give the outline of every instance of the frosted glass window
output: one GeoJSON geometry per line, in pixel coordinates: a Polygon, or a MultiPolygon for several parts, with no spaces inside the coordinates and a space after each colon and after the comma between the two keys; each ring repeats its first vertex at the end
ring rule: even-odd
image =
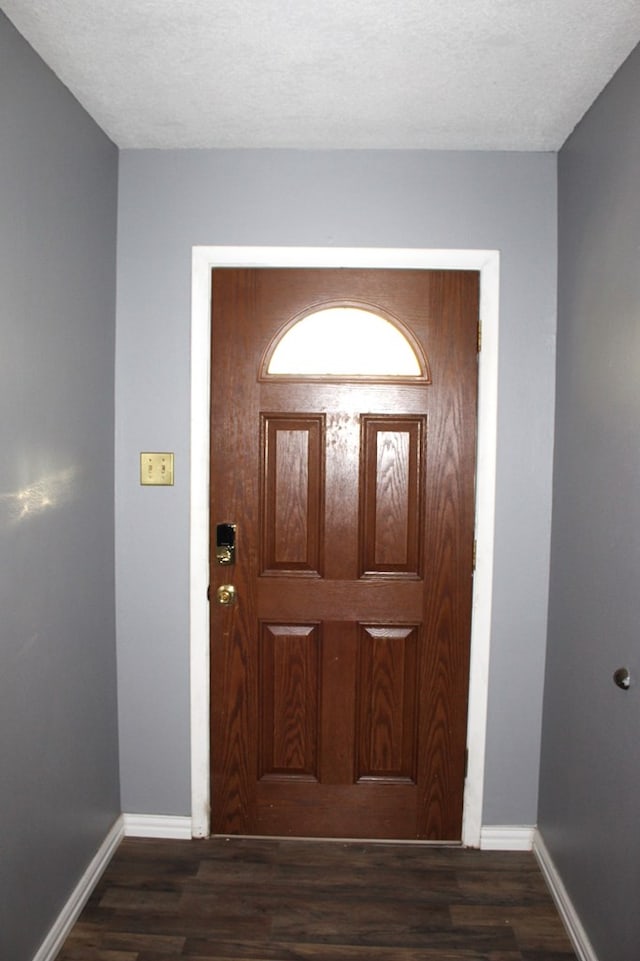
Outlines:
{"type": "Polygon", "coordinates": [[[422,377],[423,371],[414,348],[404,334],[393,324],[382,316],[362,308],[348,306],[326,308],[308,315],[293,325],[276,345],[267,366],[267,375],[387,376],[422,377]]]}

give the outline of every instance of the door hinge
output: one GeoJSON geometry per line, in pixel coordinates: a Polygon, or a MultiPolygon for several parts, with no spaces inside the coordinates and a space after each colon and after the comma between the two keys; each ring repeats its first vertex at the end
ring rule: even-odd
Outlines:
{"type": "Polygon", "coordinates": [[[207,601],[210,601],[210,585],[208,585],[207,590],[207,601]]]}
{"type": "Polygon", "coordinates": [[[475,572],[476,568],[477,558],[477,541],[474,537],[472,549],[472,572],[475,572]]]}
{"type": "Polygon", "coordinates": [[[466,780],[468,773],[468,769],[469,753],[468,748],[465,749],[464,768],[464,777],[466,780]]]}
{"type": "Polygon", "coordinates": [[[479,318],[477,326],[477,352],[480,353],[482,348],[482,322],[479,318]]]}

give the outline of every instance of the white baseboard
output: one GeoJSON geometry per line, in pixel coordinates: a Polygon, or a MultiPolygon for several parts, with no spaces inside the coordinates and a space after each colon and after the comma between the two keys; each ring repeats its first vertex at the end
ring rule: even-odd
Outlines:
{"type": "MultiPolygon", "coordinates": [[[[124,814],[117,819],[78,883],[32,961],[53,961],[124,836],[187,839],[192,838],[192,822],[191,817],[124,814]]],[[[535,826],[517,825],[488,825],[481,828],[480,846],[482,850],[507,851],[522,851],[533,850],[551,894],[555,902],[579,961],[599,961],[539,831],[535,826]]]]}
{"type": "Polygon", "coordinates": [[[145,837],[187,839],[192,838],[192,825],[190,817],[123,814],[118,818],[87,868],[34,957],[31,961],[54,961],[71,929],[77,920],[83,908],[115,852],[123,837],[145,837]]]}
{"type": "Polygon", "coordinates": [[[528,851],[532,850],[535,831],[535,826],[529,825],[486,825],[481,828],[480,845],[481,850],[506,851],[528,851]]]}
{"type": "Polygon", "coordinates": [[[33,961],[53,961],[57,955],[93,890],[110,861],[124,835],[123,819],[121,815],[114,824],[81,878],[33,959],[33,961]]]}
{"type": "Polygon", "coordinates": [[[533,849],[541,870],[565,927],[579,961],[599,961],[591,944],[569,895],[551,857],[540,832],[536,829],[534,839],[533,849]]]}
{"type": "Polygon", "coordinates": [[[129,814],[124,813],[123,817],[124,827],[124,836],[129,837],[139,837],[173,839],[192,839],[192,821],[190,816],[168,816],[129,814]]]}

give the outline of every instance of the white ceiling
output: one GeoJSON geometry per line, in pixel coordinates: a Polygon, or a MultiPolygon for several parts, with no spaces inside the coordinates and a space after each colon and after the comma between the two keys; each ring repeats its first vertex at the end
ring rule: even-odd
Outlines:
{"type": "Polygon", "coordinates": [[[542,150],[557,150],[640,38],[640,0],[88,0],[0,0],[3,11],[113,140],[122,148],[245,147],[542,150]]]}

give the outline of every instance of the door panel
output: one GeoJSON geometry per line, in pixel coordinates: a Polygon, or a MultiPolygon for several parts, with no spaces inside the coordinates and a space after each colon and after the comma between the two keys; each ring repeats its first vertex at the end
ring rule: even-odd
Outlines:
{"type": "Polygon", "coordinates": [[[324,415],[307,416],[280,414],[262,414],[261,447],[263,466],[262,525],[262,576],[284,572],[320,576],[322,553],[322,515],[324,484],[324,450],[325,430],[324,415]]]}
{"type": "Polygon", "coordinates": [[[361,503],[360,514],[362,521],[360,534],[361,552],[361,574],[393,573],[399,575],[420,576],[421,562],[423,481],[422,470],[424,459],[423,445],[426,434],[426,418],[417,416],[401,418],[393,417],[382,418],[363,415],[361,419],[362,429],[362,477],[360,489],[361,503]]]}
{"type": "Polygon", "coordinates": [[[319,709],[318,698],[320,687],[321,655],[320,625],[276,625],[262,623],[259,662],[260,674],[258,698],[261,708],[260,741],[258,772],[259,780],[288,777],[318,780],[319,709]]]}
{"type": "Polygon", "coordinates": [[[237,523],[236,564],[220,567],[211,548],[211,597],[220,584],[233,583],[238,603],[211,607],[212,819],[214,833],[460,840],[461,828],[469,661],[476,423],[478,274],[470,272],[224,269],[214,271],[212,293],[212,418],[211,509],[212,545],[219,522],[237,523]],[[266,362],[279,333],[312,309],[341,303],[361,306],[395,320],[417,346],[429,377],[309,378],[265,376],[266,362]]]}
{"type": "Polygon", "coordinates": [[[417,709],[418,645],[419,627],[375,626],[360,625],[359,633],[358,670],[356,689],[356,781],[377,778],[415,784],[417,777],[417,742],[418,722],[417,709]]]}

